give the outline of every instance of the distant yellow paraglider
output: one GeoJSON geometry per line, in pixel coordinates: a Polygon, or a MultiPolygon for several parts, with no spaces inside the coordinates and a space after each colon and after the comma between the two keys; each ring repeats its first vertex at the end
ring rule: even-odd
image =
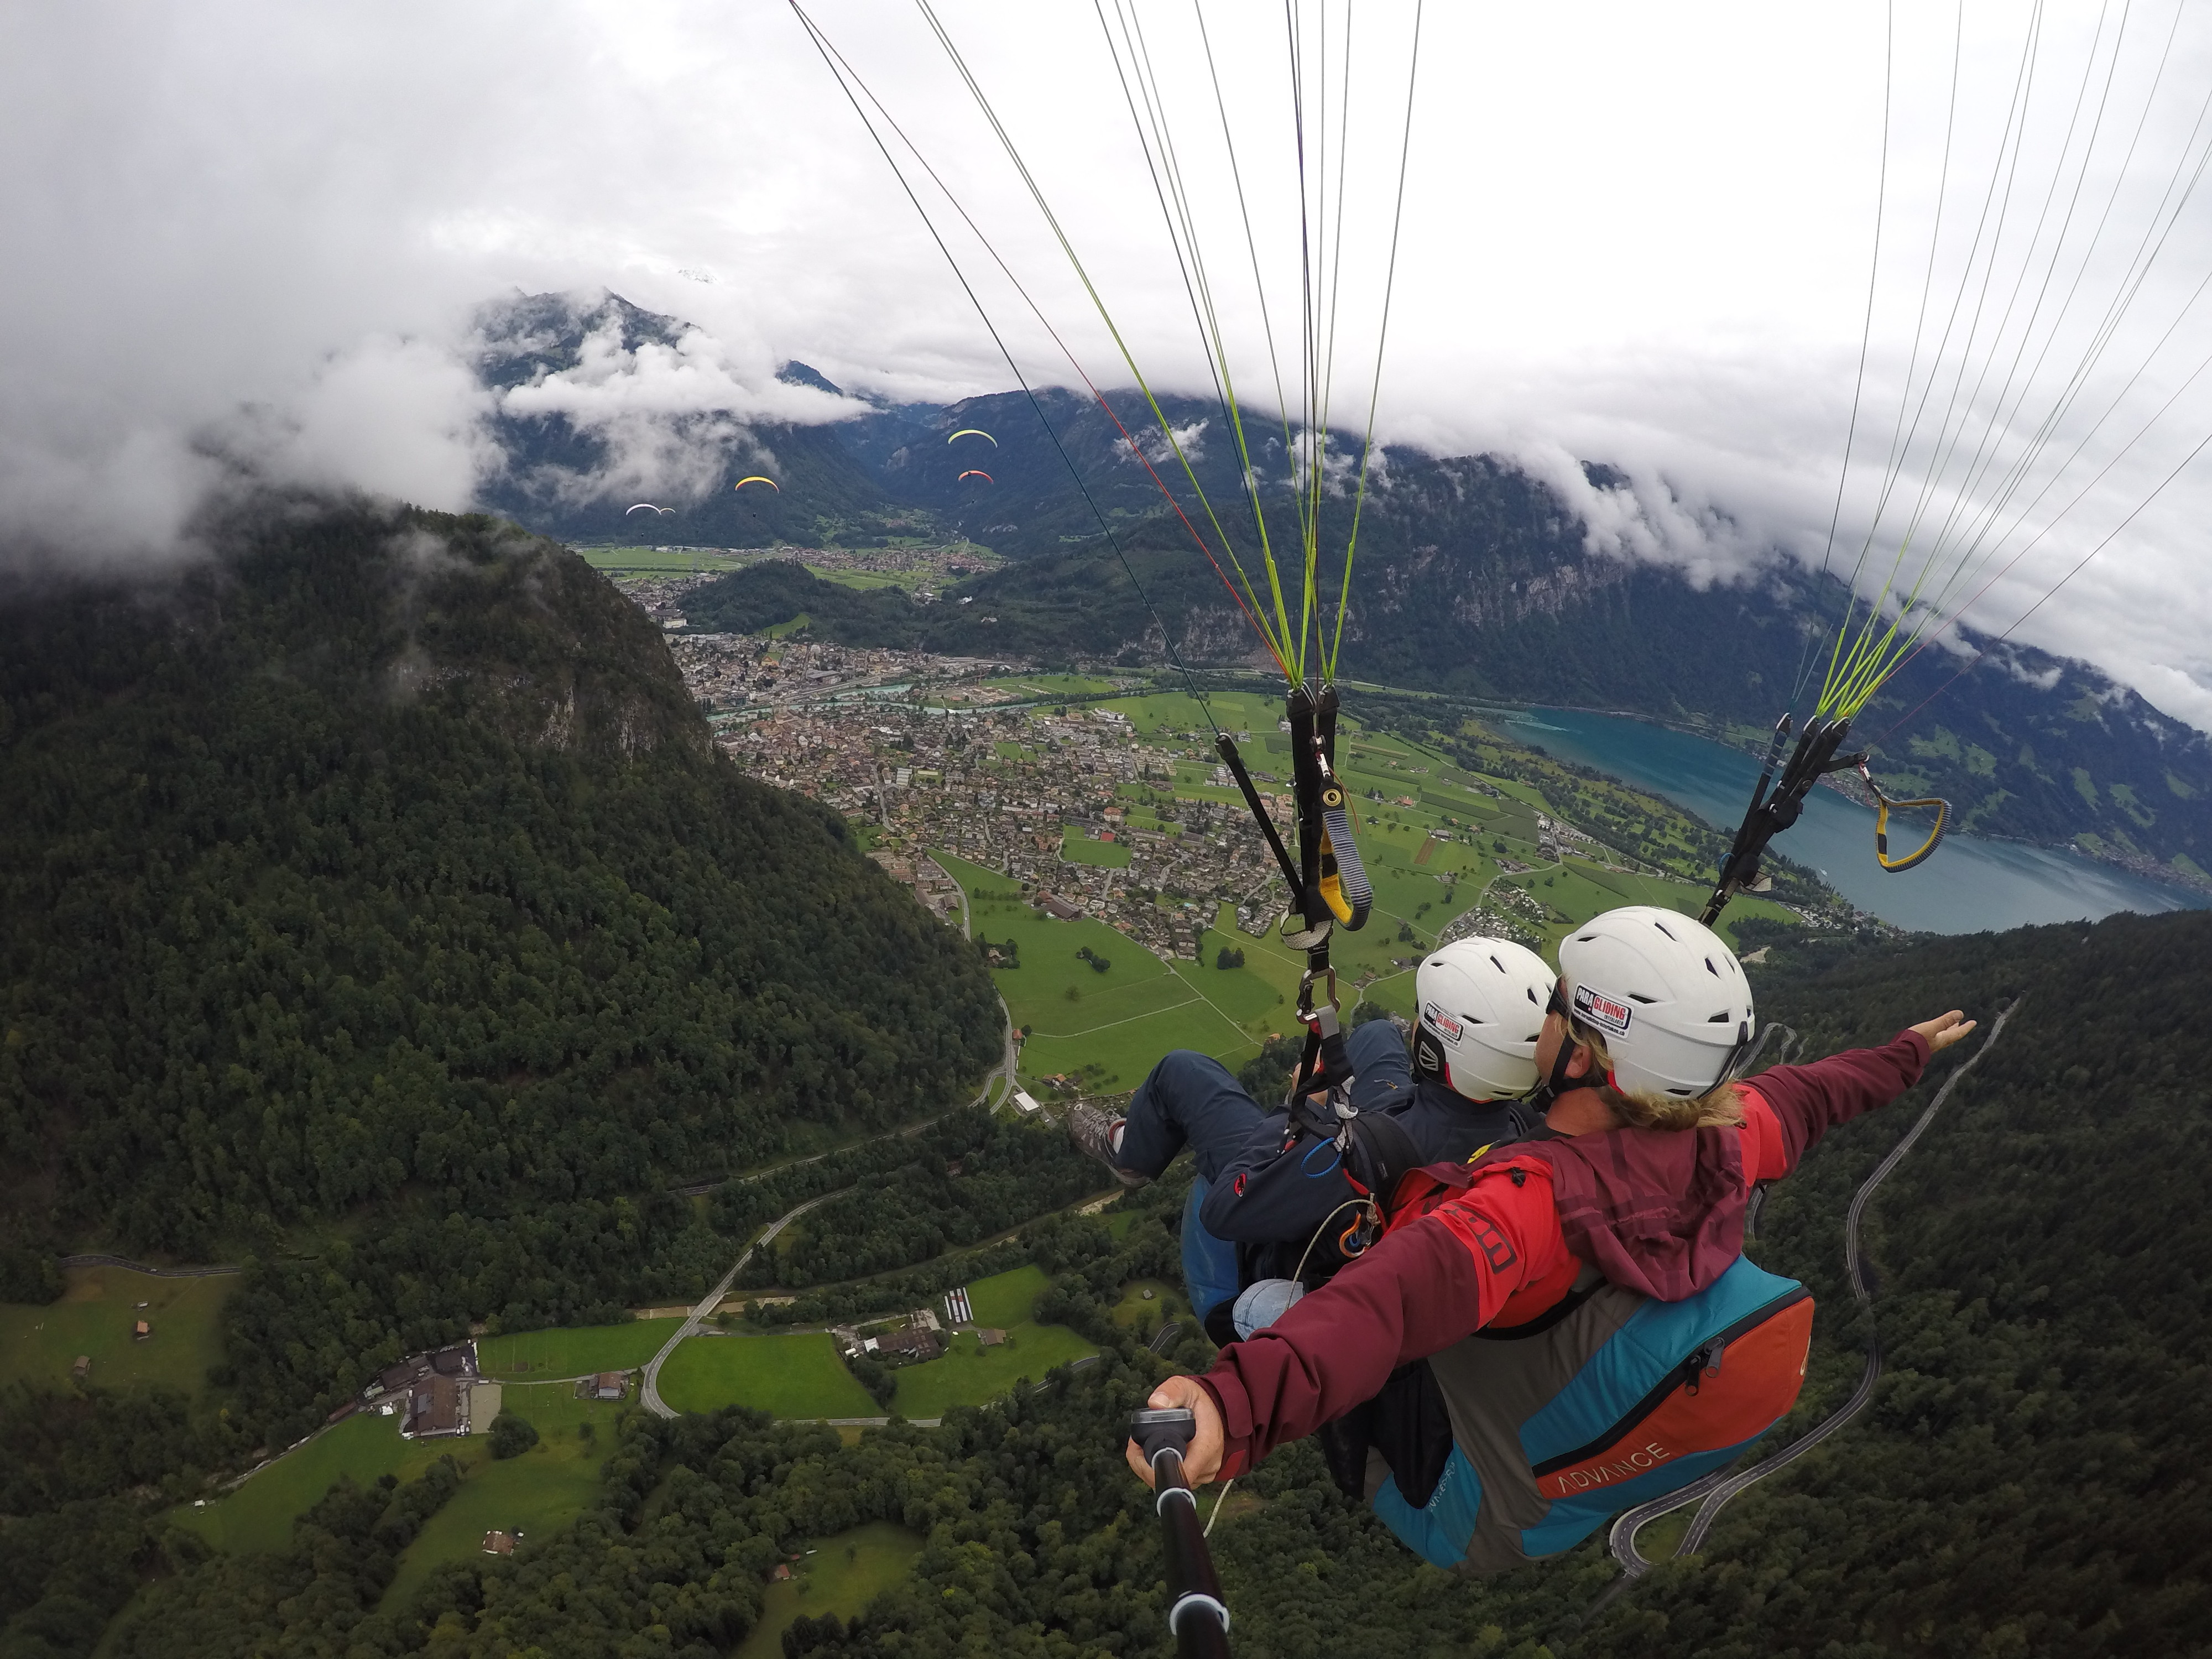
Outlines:
{"type": "Polygon", "coordinates": [[[995,483],[990,474],[982,471],[972,469],[961,473],[957,481],[963,481],[970,477],[979,477],[995,483]]]}
{"type": "Polygon", "coordinates": [[[996,439],[991,434],[979,428],[963,428],[951,433],[946,440],[948,445],[961,436],[974,435],[983,437],[994,447],[998,447],[996,439]]]}
{"type": "Polygon", "coordinates": [[[780,494],[780,486],[773,479],[762,476],[756,475],[739,480],[734,488],[740,492],[747,484],[756,483],[767,484],[774,490],[780,494]]]}

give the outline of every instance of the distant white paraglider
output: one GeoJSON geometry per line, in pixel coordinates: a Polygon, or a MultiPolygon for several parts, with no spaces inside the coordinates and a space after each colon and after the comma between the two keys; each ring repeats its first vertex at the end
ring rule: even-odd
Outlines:
{"type": "Polygon", "coordinates": [[[625,517],[632,514],[640,510],[649,510],[664,516],[673,515],[677,509],[659,507],[650,502],[640,502],[626,509],[625,517]]]}

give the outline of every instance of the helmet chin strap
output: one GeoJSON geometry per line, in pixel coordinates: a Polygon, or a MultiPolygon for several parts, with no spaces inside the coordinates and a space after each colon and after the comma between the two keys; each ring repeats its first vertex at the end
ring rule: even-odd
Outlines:
{"type": "Polygon", "coordinates": [[[1565,1037],[1553,1063],[1548,1075],[1528,1097],[1530,1107],[1540,1114],[1547,1111],[1560,1096],[1572,1088],[1594,1087],[1595,1084],[1586,1079],[1577,1081],[1570,1079],[1566,1069],[1576,1050],[1583,1045],[1577,1044],[1571,1034],[1565,1037]]]}

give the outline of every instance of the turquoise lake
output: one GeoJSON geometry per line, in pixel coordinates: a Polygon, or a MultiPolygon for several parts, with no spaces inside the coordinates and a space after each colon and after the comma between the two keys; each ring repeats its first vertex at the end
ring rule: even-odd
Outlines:
{"type": "MultiPolygon", "coordinates": [[[[2122,909],[2144,913],[2212,907],[2212,900],[2188,890],[2140,878],[2073,853],[1953,834],[1924,865],[1900,874],[1884,873],[1875,861],[1873,812],[1827,788],[1815,788],[1798,823],[1773,843],[1776,853],[1813,869],[1856,905],[1899,926],[1939,933],[1966,933],[2100,917],[2122,909]]],[[[1757,759],[1713,741],[1631,719],[1542,708],[1486,717],[1506,735],[1665,797],[1727,834],[1738,826],[1758,776],[1757,759]]]]}

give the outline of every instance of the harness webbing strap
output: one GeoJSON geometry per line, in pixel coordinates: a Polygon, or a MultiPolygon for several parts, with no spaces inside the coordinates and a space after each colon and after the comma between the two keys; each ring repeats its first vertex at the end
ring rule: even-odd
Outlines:
{"type": "Polygon", "coordinates": [[[1299,871],[1246,769],[1233,738],[1225,732],[1218,734],[1217,750],[1237,784],[1248,806],[1260,827],[1291,890],[1291,908],[1303,910],[1304,900],[1299,871]]]}
{"type": "Polygon", "coordinates": [[[1322,895],[1338,923],[1354,932],[1364,925],[1372,902],[1372,890],[1352,835],[1346,799],[1342,787],[1332,779],[1322,793],[1322,829],[1321,842],[1322,895]]]}

